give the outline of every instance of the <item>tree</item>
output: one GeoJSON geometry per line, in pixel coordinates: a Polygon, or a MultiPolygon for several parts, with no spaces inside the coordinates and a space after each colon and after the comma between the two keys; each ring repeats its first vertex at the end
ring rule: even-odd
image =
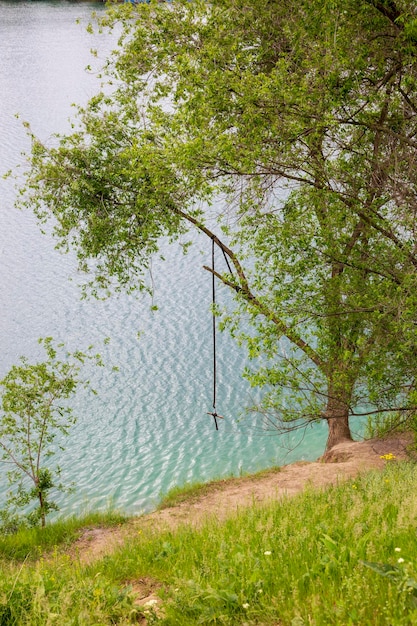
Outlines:
{"type": "MultiPolygon", "coordinates": [[[[54,443],[57,435],[67,436],[75,420],[72,410],[67,401],[76,391],[80,384],[87,385],[80,378],[80,369],[85,360],[93,358],[97,364],[101,364],[100,357],[80,352],[67,353],[64,360],[57,359],[57,349],[63,346],[54,347],[51,337],[40,341],[45,349],[47,357],[45,361],[31,364],[22,356],[19,365],[14,365],[0,383],[2,389],[0,423],[0,463],[13,467],[7,474],[9,484],[12,488],[8,495],[7,506],[2,517],[8,518],[7,511],[29,506],[34,500],[37,504],[28,515],[30,524],[45,526],[47,516],[50,512],[59,510],[57,505],[51,498],[51,492],[68,490],[65,486],[58,482],[60,471],[59,467],[52,468],[48,467],[49,460],[55,453],[54,443]]],[[[58,448],[63,451],[63,446],[59,443],[58,448]]]]}
{"type": "Polygon", "coordinates": [[[207,234],[229,262],[226,272],[214,274],[235,295],[236,309],[225,313],[223,322],[239,340],[245,341],[256,368],[245,372],[253,384],[265,388],[264,400],[258,408],[277,428],[296,428],[322,418],[328,421],[327,449],[351,437],[349,417],[358,413],[416,409],[416,229],[417,39],[417,8],[412,0],[288,0],[214,0],[210,2],[178,0],[174,3],[116,7],[104,21],[104,25],[124,24],[120,46],[106,67],[114,91],[97,94],[79,114],[77,128],[52,148],[34,138],[24,202],[43,220],[55,218],[55,233],[62,248],[75,247],[82,270],[93,273],[92,290],[147,289],[146,271],[163,238],[176,240],[191,228],[207,234]],[[206,221],[204,202],[217,210],[218,226],[206,221]],[[250,332],[241,322],[250,320],[250,332]]]}

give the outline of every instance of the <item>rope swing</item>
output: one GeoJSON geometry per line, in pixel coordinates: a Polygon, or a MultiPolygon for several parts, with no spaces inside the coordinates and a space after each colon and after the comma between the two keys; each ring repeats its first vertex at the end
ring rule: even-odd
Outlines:
{"type": "Polygon", "coordinates": [[[216,331],[215,306],[216,302],[215,285],[215,244],[214,237],[212,237],[212,306],[213,310],[212,317],[213,351],[213,411],[206,413],[213,417],[216,429],[219,430],[218,425],[217,419],[224,419],[222,415],[217,414],[216,409],[216,331]]]}

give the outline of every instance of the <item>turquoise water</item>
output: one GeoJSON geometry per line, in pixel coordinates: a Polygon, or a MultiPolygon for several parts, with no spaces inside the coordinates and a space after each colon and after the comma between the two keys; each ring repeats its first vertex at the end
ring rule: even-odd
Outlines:
{"type": "MultiPolygon", "coordinates": [[[[155,260],[152,270],[158,312],[150,312],[150,300],[121,296],[104,301],[81,301],[75,259],[58,254],[50,237],[41,235],[32,215],[14,209],[14,182],[0,180],[0,346],[0,376],[22,355],[33,357],[39,355],[38,337],[52,335],[72,349],[85,349],[91,342],[102,352],[108,368],[90,374],[98,396],[82,392],[73,403],[78,421],[66,443],[66,450],[60,460],[63,482],[76,482],[76,492],[60,502],[62,513],[77,512],[85,508],[104,508],[110,503],[133,514],[153,508],[161,493],[178,484],[256,470],[301,459],[314,459],[323,452],[326,436],[325,424],[308,431],[304,439],[284,438],[256,429],[250,417],[238,422],[238,418],[255,393],[240,377],[246,355],[224,334],[217,336],[218,372],[217,409],[225,418],[216,432],[212,419],[206,413],[212,405],[211,278],[201,267],[210,262],[210,242],[198,237],[187,257],[176,247],[164,246],[165,262],[155,260]],[[101,347],[106,337],[112,337],[109,346],[101,347]],[[113,372],[111,366],[118,366],[119,372],[113,372]]],[[[51,141],[51,134],[69,129],[68,119],[72,114],[71,102],[82,103],[99,88],[95,73],[83,70],[91,61],[89,49],[98,48],[98,59],[93,64],[97,70],[116,40],[109,35],[89,36],[84,29],[92,9],[103,10],[102,4],[55,2],[0,2],[0,173],[23,162],[21,152],[29,147],[21,120],[29,121],[35,133],[44,141],[51,141]]],[[[5,483],[0,484],[0,496],[5,493],[5,483]]],[[[228,295],[219,289],[220,300],[228,295]]]]}

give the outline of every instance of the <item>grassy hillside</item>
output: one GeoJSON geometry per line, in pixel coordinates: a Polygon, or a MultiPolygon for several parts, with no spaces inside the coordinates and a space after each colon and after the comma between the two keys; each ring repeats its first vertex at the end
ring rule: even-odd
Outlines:
{"type": "Polygon", "coordinates": [[[35,559],[27,535],[4,538],[1,543],[0,625],[53,625],[162,624],[183,626],[201,624],[254,624],[300,626],[305,625],[404,625],[417,623],[417,465],[392,462],[381,472],[373,472],[322,492],[308,490],[303,494],[272,505],[245,509],[222,524],[211,518],[198,530],[185,526],[170,531],[138,525],[135,534],[123,548],[91,565],[85,565],[57,549],[44,558],[35,559]],[[19,543],[24,541],[27,554],[25,558],[19,543]]]}

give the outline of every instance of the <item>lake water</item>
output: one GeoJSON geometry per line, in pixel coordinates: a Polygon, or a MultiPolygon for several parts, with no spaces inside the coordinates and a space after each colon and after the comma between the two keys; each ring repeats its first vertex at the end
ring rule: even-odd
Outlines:
{"type": "MultiPolygon", "coordinates": [[[[161,494],[175,485],[256,470],[301,459],[314,459],[322,453],[327,435],[325,424],[310,429],[302,441],[256,430],[250,417],[237,421],[245,406],[251,403],[254,393],[240,377],[246,355],[224,334],[217,336],[218,372],[217,411],[225,416],[216,432],[212,419],[206,413],[212,406],[211,277],[201,266],[210,262],[210,241],[197,237],[190,253],[184,257],[176,245],[165,249],[166,262],[154,261],[153,274],[158,312],[150,312],[150,300],[121,296],[104,301],[81,301],[75,259],[70,255],[64,256],[55,251],[52,239],[40,234],[33,215],[14,209],[15,189],[12,180],[0,180],[0,377],[22,354],[35,359],[39,354],[38,337],[52,335],[72,349],[85,349],[91,342],[102,352],[108,368],[90,374],[99,395],[80,393],[72,404],[79,419],[66,442],[66,450],[60,458],[63,482],[76,482],[76,493],[59,501],[64,515],[87,508],[102,509],[110,504],[134,514],[154,508],[161,494]],[[104,338],[111,337],[109,346],[102,347],[104,338]],[[110,366],[118,366],[119,372],[113,372],[110,366]]],[[[53,133],[68,130],[72,103],[83,103],[99,89],[97,76],[83,69],[90,63],[97,70],[116,41],[114,35],[89,35],[85,28],[92,10],[103,11],[103,4],[58,2],[0,2],[0,174],[23,163],[21,153],[29,147],[22,121],[28,121],[41,140],[48,141],[53,133]],[[89,52],[92,47],[98,50],[98,60],[92,60],[89,52]]],[[[6,485],[0,483],[0,498],[5,495],[6,485]]],[[[219,289],[219,299],[228,297],[219,289]]]]}

